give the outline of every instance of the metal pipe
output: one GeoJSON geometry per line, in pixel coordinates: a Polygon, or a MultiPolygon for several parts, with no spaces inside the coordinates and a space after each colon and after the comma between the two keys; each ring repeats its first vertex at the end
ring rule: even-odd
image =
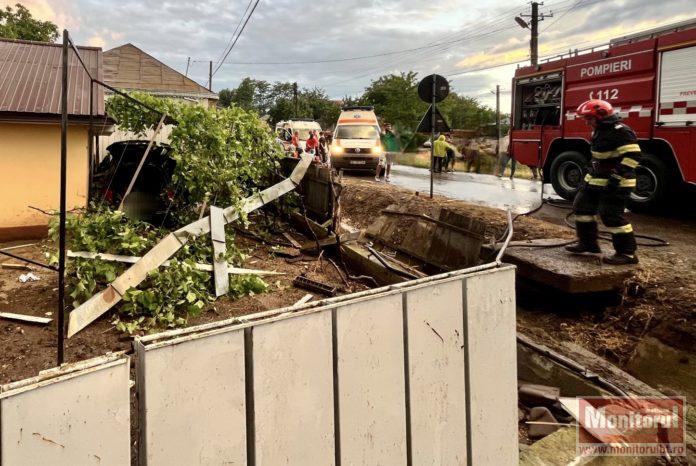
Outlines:
{"type": "Polygon", "coordinates": [[[34,260],[10,253],[0,249],[0,255],[4,255],[21,261],[29,263],[49,270],[58,271],[58,269],[54,266],[42,263],[34,260]]]}
{"type": "MultiPolygon", "coordinates": [[[[92,81],[117,94],[138,105],[160,115],[164,115],[165,113],[152,107],[117,89],[97,79],[95,79],[92,81]]],[[[168,116],[167,120],[173,122],[177,122],[172,118],[168,116]]]]}
{"type": "Polygon", "coordinates": [[[367,244],[367,248],[375,257],[382,265],[390,271],[402,277],[411,279],[415,279],[419,278],[419,277],[406,271],[400,270],[392,266],[384,259],[380,253],[373,248],[367,244]]]}
{"type": "Polygon", "coordinates": [[[498,253],[495,260],[496,263],[500,264],[503,256],[512,238],[513,234],[513,221],[511,211],[510,209],[507,210],[508,228],[508,233],[506,237],[505,241],[498,253]]]}
{"type": "Polygon", "coordinates": [[[93,77],[90,72],[88,68],[85,64],[76,46],[70,38],[68,36],[68,42],[70,46],[73,50],[79,62],[91,80],[93,80],[93,77]]]}
{"type": "Polygon", "coordinates": [[[94,81],[90,78],[90,84],[89,105],[90,109],[88,133],[88,148],[89,168],[88,179],[89,181],[87,193],[87,205],[91,202],[90,196],[95,165],[94,150],[94,141],[93,121],[94,113],[93,109],[94,101],[94,81]]]}
{"type": "Polygon", "coordinates": [[[57,365],[60,366],[64,361],[65,319],[64,311],[65,289],[66,209],[66,175],[67,153],[68,109],[68,56],[69,50],[68,46],[70,41],[67,29],[63,31],[62,66],[61,116],[60,173],[60,195],[59,208],[60,212],[59,225],[59,247],[58,270],[58,281],[57,350],[57,365]]]}
{"type": "Polygon", "coordinates": [[[435,131],[436,119],[435,115],[436,95],[436,87],[437,75],[433,74],[432,77],[432,91],[431,114],[431,161],[430,184],[430,198],[433,198],[433,189],[434,181],[435,163],[434,147],[435,139],[435,131]]]}

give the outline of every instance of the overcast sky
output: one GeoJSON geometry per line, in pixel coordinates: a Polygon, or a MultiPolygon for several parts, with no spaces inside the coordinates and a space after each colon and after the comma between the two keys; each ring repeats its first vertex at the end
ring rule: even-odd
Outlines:
{"type": "MultiPolygon", "coordinates": [[[[415,70],[422,75],[437,72],[450,78],[455,90],[494,107],[495,99],[489,91],[499,84],[503,90],[502,109],[508,110],[510,81],[516,64],[472,72],[478,69],[528,59],[529,30],[523,29],[514,22],[514,16],[529,12],[529,4],[519,0],[405,0],[397,1],[375,0],[308,1],[304,0],[261,0],[238,42],[212,80],[214,90],[235,86],[245,76],[272,81],[297,81],[301,87],[322,87],[334,98],[358,94],[376,77],[393,72],[415,70]],[[314,64],[259,64],[261,63],[341,60],[314,64]]],[[[0,0],[0,6],[22,2],[37,17],[51,20],[70,31],[78,44],[101,46],[104,50],[130,42],[177,70],[185,72],[188,56],[192,60],[189,76],[201,83],[207,83],[208,60],[219,61],[250,0],[0,0]]],[[[603,43],[614,37],[696,17],[693,0],[548,0],[540,11],[554,15],[540,23],[540,56],[603,43]]]]}

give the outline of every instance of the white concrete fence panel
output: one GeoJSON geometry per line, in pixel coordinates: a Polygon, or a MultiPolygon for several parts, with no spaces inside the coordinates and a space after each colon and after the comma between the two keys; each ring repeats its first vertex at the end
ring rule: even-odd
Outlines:
{"type": "Polygon", "coordinates": [[[235,320],[145,337],[136,342],[140,404],[141,465],[235,464],[264,465],[482,465],[514,464],[518,463],[515,326],[514,266],[470,273],[456,272],[328,300],[299,309],[273,311],[235,320]]]}
{"type": "Polygon", "coordinates": [[[129,465],[131,456],[130,441],[130,401],[129,358],[121,355],[111,355],[53,369],[33,378],[0,387],[0,466],[24,466],[129,465]]]}
{"type": "MultiPolygon", "coordinates": [[[[514,267],[508,266],[487,270],[454,272],[290,308],[138,338],[135,343],[138,399],[138,461],[142,466],[215,465],[438,465],[442,466],[514,464],[518,463],[514,267]]],[[[47,465],[128,465],[131,459],[130,434],[129,358],[122,355],[111,355],[47,371],[35,378],[0,386],[0,466],[47,465]]]]}

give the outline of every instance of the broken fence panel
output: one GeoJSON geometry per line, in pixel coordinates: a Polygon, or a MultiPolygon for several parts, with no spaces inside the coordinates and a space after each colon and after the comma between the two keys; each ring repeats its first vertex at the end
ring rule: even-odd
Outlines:
{"type": "MultiPolygon", "coordinates": [[[[68,328],[68,339],[95,320],[120,301],[127,290],[141,283],[150,271],[160,266],[173,255],[191,238],[210,233],[210,221],[208,215],[166,236],[137,262],[117,278],[105,289],[93,296],[70,313],[68,328]]],[[[261,207],[266,203],[270,202],[291,191],[296,187],[304,175],[312,159],[310,155],[304,155],[293,171],[291,177],[281,182],[245,199],[243,203],[242,211],[248,213],[261,207]]],[[[230,206],[223,211],[227,223],[234,221],[239,217],[236,207],[230,206]]]]}
{"type": "MultiPolygon", "coordinates": [[[[73,251],[67,250],[67,257],[89,259],[99,259],[104,261],[129,263],[133,264],[139,261],[142,257],[138,256],[131,256],[103,253],[99,253],[80,251],[73,251]]],[[[234,275],[256,275],[260,276],[279,275],[284,275],[284,272],[270,271],[254,269],[234,267],[228,264],[228,273],[234,275]]],[[[196,263],[195,266],[198,270],[213,272],[213,266],[209,264],[196,263]]],[[[161,265],[166,267],[170,265],[171,261],[167,260],[161,265]]]]}
{"type": "Polygon", "coordinates": [[[210,206],[210,221],[211,237],[213,253],[213,266],[216,298],[229,293],[229,277],[227,267],[226,248],[225,222],[223,209],[215,206],[210,206]]]}
{"type": "Polygon", "coordinates": [[[36,377],[0,387],[0,466],[36,465],[67,466],[97,464],[121,466],[130,464],[130,411],[129,358],[122,355],[111,355],[50,370],[36,377]]]}
{"type": "Polygon", "coordinates": [[[514,464],[518,463],[514,267],[506,266],[496,269],[451,273],[349,296],[249,316],[244,320],[216,326],[205,325],[182,332],[170,332],[138,338],[135,344],[139,370],[137,380],[141,403],[141,446],[145,453],[141,460],[146,465],[193,464],[315,464],[406,464],[409,457],[413,464],[484,465],[514,464]]]}

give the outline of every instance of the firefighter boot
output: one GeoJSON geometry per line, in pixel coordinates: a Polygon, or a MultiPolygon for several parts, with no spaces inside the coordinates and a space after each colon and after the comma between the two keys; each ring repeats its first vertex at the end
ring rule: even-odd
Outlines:
{"type": "Polygon", "coordinates": [[[609,257],[604,257],[603,262],[610,265],[621,265],[636,264],[639,262],[635,252],[637,248],[636,241],[632,231],[628,233],[612,234],[612,242],[615,250],[615,254],[609,257]]]}
{"type": "Polygon", "coordinates": [[[595,221],[590,222],[576,222],[576,229],[578,237],[578,244],[565,247],[565,250],[573,254],[592,253],[602,253],[597,241],[598,233],[598,227],[595,221]]]}

